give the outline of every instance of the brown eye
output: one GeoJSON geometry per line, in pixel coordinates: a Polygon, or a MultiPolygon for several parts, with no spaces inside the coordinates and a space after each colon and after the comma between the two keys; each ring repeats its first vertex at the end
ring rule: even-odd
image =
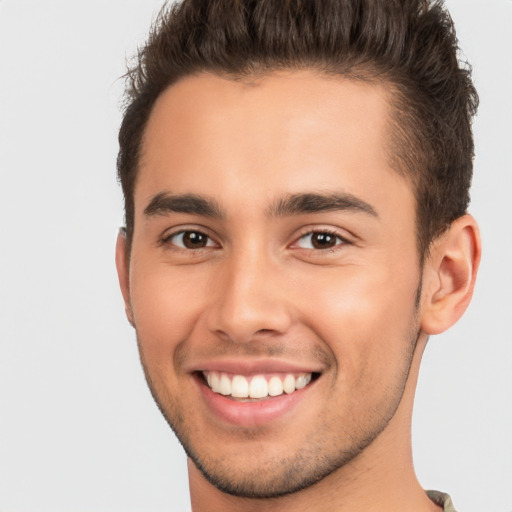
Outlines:
{"type": "Polygon", "coordinates": [[[318,249],[330,248],[335,246],[337,242],[337,237],[328,233],[313,233],[311,237],[311,242],[314,247],[318,249]]]}
{"type": "Polygon", "coordinates": [[[300,238],[297,244],[299,247],[307,249],[316,249],[320,250],[324,249],[330,249],[342,244],[343,244],[344,240],[340,237],[334,234],[327,232],[313,232],[305,235],[300,238]]]}
{"type": "Polygon", "coordinates": [[[184,231],[177,233],[168,238],[168,242],[178,247],[185,249],[199,249],[207,247],[214,246],[213,241],[206,235],[198,231],[184,231]]]}

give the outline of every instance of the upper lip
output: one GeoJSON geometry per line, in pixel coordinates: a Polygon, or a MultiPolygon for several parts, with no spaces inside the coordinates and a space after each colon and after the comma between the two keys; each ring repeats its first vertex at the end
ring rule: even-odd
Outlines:
{"type": "Polygon", "coordinates": [[[217,359],[215,360],[205,361],[194,364],[193,372],[208,371],[213,371],[244,375],[254,375],[268,373],[321,373],[322,371],[320,364],[303,364],[287,361],[275,359],[217,359]]]}

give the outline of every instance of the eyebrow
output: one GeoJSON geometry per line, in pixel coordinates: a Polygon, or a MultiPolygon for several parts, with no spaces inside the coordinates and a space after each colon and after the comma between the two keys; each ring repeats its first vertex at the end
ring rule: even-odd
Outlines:
{"type": "MultiPolygon", "coordinates": [[[[378,218],[376,210],[368,203],[348,193],[299,193],[285,196],[276,200],[267,211],[267,216],[280,217],[329,211],[346,211],[361,212],[378,218]]],[[[174,195],[167,192],[161,192],[153,197],[144,211],[145,216],[149,217],[163,215],[170,213],[181,213],[190,214],[221,219],[225,217],[224,213],[216,201],[210,198],[194,194],[180,194],[174,195]]]]}
{"type": "Polygon", "coordinates": [[[146,207],[144,211],[145,216],[149,217],[163,215],[170,213],[179,213],[192,214],[209,217],[218,218],[223,218],[224,216],[218,204],[212,199],[194,194],[186,194],[172,195],[165,191],[154,196],[146,207]]]}
{"type": "Polygon", "coordinates": [[[348,193],[306,193],[292,194],[278,200],[273,204],[269,210],[269,214],[273,216],[285,216],[310,213],[318,213],[326,211],[337,211],[344,210],[356,212],[361,212],[379,218],[376,210],[368,203],[348,193]]]}

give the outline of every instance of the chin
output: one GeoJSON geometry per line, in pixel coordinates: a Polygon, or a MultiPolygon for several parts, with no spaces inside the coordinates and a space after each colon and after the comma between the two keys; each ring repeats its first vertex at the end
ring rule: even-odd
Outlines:
{"type": "Polygon", "coordinates": [[[302,490],[314,485],[351,462],[371,444],[381,431],[378,431],[360,439],[358,444],[339,450],[327,451],[323,443],[302,448],[287,456],[279,452],[279,449],[269,449],[271,455],[263,449],[257,451],[256,455],[245,454],[243,458],[236,455],[210,455],[207,450],[202,450],[200,455],[190,446],[189,439],[172,427],[190,459],[207,481],[223,493],[238,497],[258,499],[282,497],[302,490]]]}

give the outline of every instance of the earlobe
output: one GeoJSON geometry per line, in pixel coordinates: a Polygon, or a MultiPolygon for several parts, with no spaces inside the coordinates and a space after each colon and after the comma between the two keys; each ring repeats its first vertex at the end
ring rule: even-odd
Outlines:
{"type": "Polygon", "coordinates": [[[129,274],[129,259],[127,253],[126,234],[124,229],[120,229],[118,235],[116,243],[116,253],[115,257],[116,261],[116,265],[120,287],[123,297],[125,305],[125,310],[127,318],[131,325],[134,326],[134,320],[130,297],[129,274]]]}
{"type": "Polygon", "coordinates": [[[477,224],[473,217],[467,214],[453,222],[446,232],[433,242],[429,257],[425,263],[423,279],[423,285],[421,323],[422,330],[428,334],[439,334],[455,324],[469,305],[473,292],[481,254],[481,242],[477,224]]]}

